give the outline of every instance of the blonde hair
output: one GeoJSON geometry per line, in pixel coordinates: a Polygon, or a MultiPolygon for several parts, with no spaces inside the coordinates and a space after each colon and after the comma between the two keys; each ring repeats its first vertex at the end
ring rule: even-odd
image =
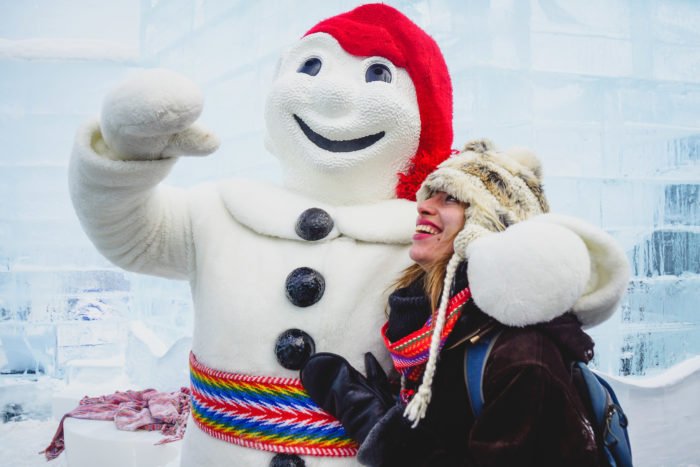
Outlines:
{"type": "Polygon", "coordinates": [[[423,269],[419,264],[415,263],[403,270],[398,279],[390,286],[390,290],[395,290],[407,287],[411,284],[421,280],[422,282],[422,288],[427,297],[429,298],[431,309],[436,311],[443,288],[443,285],[446,273],[446,267],[452,254],[450,254],[431,263],[427,270],[423,269]]]}
{"type": "MultiPolygon", "coordinates": [[[[434,375],[440,335],[444,326],[446,305],[448,299],[452,280],[461,256],[454,254],[454,241],[458,234],[466,226],[467,216],[466,211],[464,221],[460,228],[451,238],[447,239],[453,246],[453,248],[431,263],[425,269],[416,263],[405,269],[393,285],[394,290],[408,286],[421,279],[423,289],[430,301],[434,329],[430,344],[429,357],[424,375],[423,382],[414,398],[407,405],[404,412],[404,416],[413,423],[413,429],[425,415],[432,393],[431,388],[432,380],[434,375]],[[445,283],[449,276],[449,283],[445,283]]],[[[402,376],[402,389],[406,381],[402,376]]],[[[465,211],[469,204],[464,204],[465,211]]]]}

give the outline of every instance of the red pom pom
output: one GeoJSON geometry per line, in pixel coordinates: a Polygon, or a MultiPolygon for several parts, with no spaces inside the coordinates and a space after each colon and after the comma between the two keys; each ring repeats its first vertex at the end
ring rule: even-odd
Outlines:
{"type": "Polygon", "coordinates": [[[439,164],[450,156],[450,152],[439,155],[434,153],[432,154],[419,153],[414,157],[415,163],[405,172],[399,174],[399,180],[397,184],[395,192],[398,199],[407,199],[412,201],[416,201],[416,194],[426,177],[436,169],[439,164]]]}

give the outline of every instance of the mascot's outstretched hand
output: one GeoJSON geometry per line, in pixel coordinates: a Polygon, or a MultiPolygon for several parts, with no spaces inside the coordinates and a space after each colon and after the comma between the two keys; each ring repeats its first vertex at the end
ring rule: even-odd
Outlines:
{"type": "Polygon", "coordinates": [[[108,94],[103,102],[100,125],[104,144],[100,152],[111,159],[124,160],[148,160],[161,159],[184,155],[207,155],[215,151],[219,145],[219,140],[214,134],[194,123],[201,114],[203,107],[203,97],[198,87],[190,80],[172,71],[161,69],[153,69],[138,74],[120,85],[108,94]]]}

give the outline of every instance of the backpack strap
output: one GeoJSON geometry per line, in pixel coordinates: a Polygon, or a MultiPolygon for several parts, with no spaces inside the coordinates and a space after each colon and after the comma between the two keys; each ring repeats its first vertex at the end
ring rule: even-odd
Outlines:
{"type": "Polygon", "coordinates": [[[632,457],[631,446],[627,429],[628,421],[626,416],[612,387],[603,377],[591,371],[585,363],[578,361],[574,366],[580,374],[584,387],[579,389],[579,393],[585,394],[590,403],[590,409],[594,418],[593,423],[596,436],[600,436],[602,453],[607,465],[618,467],[632,467],[632,457]]]}
{"type": "Polygon", "coordinates": [[[491,332],[482,336],[477,342],[467,344],[465,350],[464,365],[467,394],[472,412],[477,419],[480,415],[484,407],[483,386],[483,375],[487,359],[498,337],[499,337],[503,329],[500,329],[496,332],[491,332]]]}

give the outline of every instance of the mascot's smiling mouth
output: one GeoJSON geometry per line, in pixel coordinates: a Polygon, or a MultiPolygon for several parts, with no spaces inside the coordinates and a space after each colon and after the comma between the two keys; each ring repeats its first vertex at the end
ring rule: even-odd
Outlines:
{"type": "Polygon", "coordinates": [[[337,141],[328,139],[315,132],[297,115],[292,115],[308,139],[320,148],[332,152],[351,152],[361,150],[370,146],[386,135],[384,131],[374,134],[351,140],[341,140],[337,141]]]}

